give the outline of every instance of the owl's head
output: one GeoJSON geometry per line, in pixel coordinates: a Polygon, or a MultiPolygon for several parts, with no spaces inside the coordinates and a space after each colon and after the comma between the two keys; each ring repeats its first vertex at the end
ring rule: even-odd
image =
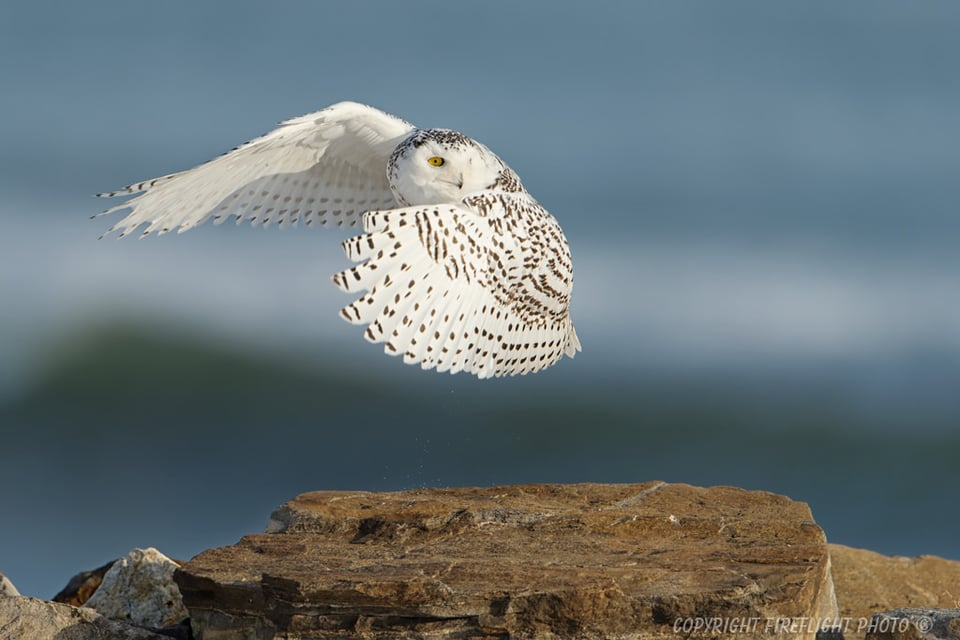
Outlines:
{"type": "Polygon", "coordinates": [[[483,145],[458,132],[444,129],[416,130],[399,144],[392,154],[388,166],[388,178],[392,191],[399,202],[404,205],[458,203],[466,196],[492,187],[505,167],[504,163],[492,152],[483,145]]]}

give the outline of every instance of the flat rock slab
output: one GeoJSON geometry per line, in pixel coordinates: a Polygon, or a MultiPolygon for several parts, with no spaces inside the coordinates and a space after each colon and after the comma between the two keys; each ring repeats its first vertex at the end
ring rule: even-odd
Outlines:
{"type": "Polygon", "coordinates": [[[392,493],[318,492],[303,494],[274,512],[267,534],[247,536],[235,545],[201,553],[175,574],[198,640],[225,637],[285,638],[408,637],[431,638],[675,638],[698,634],[692,627],[712,618],[761,620],[755,637],[766,637],[763,620],[780,617],[833,617],[837,615],[826,540],[806,505],[775,494],[724,487],[707,488],[654,482],[630,485],[536,485],[456,489],[423,489],[392,493]]]}

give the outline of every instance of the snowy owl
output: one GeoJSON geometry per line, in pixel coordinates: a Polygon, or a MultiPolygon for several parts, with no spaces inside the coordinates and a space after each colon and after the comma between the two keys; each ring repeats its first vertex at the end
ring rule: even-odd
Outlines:
{"type": "Polygon", "coordinates": [[[360,263],[331,278],[343,292],[364,294],[339,312],[347,322],[366,326],[365,339],[384,344],[385,353],[403,356],[403,362],[455,373],[463,370],[481,378],[537,372],[580,350],[580,344],[568,313],[573,282],[569,246],[557,221],[525,190],[515,172],[485,146],[460,133],[445,129],[420,129],[395,116],[361,104],[345,102],[281,123],[280,127],[196,168],[140,182],[101,197],[139,194],[97,215],[128,209],[130,213],[108,230],[122,237],[147,224],[140,236],[186,231],[212,217],[216,225],[229,217],[254,224],[362,226],[365,233],[341,243],[348,259],[360,263]]]}

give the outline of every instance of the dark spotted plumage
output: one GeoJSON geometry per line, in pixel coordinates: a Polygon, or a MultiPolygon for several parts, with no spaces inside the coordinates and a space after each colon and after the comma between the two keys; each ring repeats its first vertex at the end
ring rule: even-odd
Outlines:
{"type": "Polygon", "coordinates": [[[483,377],[535,372],[580,349],[569,315],[573,268],[567,242],[556,220],[525,190],[516,174],[486,147],[457,132],[432,129],[413,131],[391,154],[387,174],[401,209],[369,212],[364,217],[365,235],[343,243],[348,257],[362,263],[335,276],[333,281],[345,291],[367,291],[363,296],[340,313],[350,323],[367,325],[364,337],[373,342],[384,342],[386,353],[403,355],[405,361],[440,370],[469,371],[483,377]],[[439,173],[427,167],[426,159],[438,157],[455,167],[450,174],[439,173]],[[434,181],[440,189],[432,194],[422,184],[434,181]],[[442,187],[450,183],[461,185],[460,191],[442,187]],[[473,175],[473,189],[465,187],[473,175]]]}
{"type": "Polygon", "coordinates": [[[370,233],[343,243],[347,257],[364,262],[333,277],[336,284],[346,292],[367,290],[366,294],[340,312],[349,323],[369,325],[365,335],[372,342],[384,342],[387,353],[404,354],[405,361],[440,370],[468,370],[483,377],[533,372],[549,366],[566,354],[572,355],[579,346],[568,315],[571,275],[570,253],[558,224],[529,195],[502,192],[476,196],[458,207],[413,207],[365,214],[364,225],[370,233]]]}
{"type": "Polygon", "coordinates": [[[507,192],[523,192],[525,190],[518,177],[509,167],[505,167],[499,174],[490,188],[500,190],[507,192]]]}
{"type": "Polygon", "coordinates": [[[418,129],[396,117],[357,103],[341,103],[286,122],[279,128],[199,167],[135,184],[107,195],[139,194],[104,213],[129,208],[130,214],[111,228],[122,236],[146,223],[144,234],[186,230],[212,217],[217,223],[229,217],[254,223],[362,225],[366,233],[342,243],[348,258],[360,263],[332,277],[343,291],[365,293],[340,313],[350,323],[366,325],[364,335],[370,342],[383,342],[385,352],[438,371],[467,371],[482,378],[536,372],[581,349],[569,315],[573,276],[569,247],[557,221],[525,190],[517,175],[485,146],[458,132],[445,129],[418,129]]]}

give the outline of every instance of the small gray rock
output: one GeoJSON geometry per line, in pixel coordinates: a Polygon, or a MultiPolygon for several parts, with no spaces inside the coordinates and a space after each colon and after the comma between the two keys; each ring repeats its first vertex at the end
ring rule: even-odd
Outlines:
{"type": "Polygon", "coordinates": [[[0,637],[4,640],[37,640],[42,639],[73,640],[171,640],[167,637],[148,630],[109,620],[92,610],[20,596],[0,598],[0,637]]]}
{"type": "Polygon", "coordinates": [[[114,563],[104,576],[101,585],[83,606],[91,608],[108,618],[147,627],[159,628],[176,624],[189,616],[177,586],[173,580],[173,574],[179,565],[155,549],[135,549],[114,563]]]}
{"type": "Polygon", "coordinates": [[[960,609],[926,608],[901,608],[872,615],[865,640],[960,640],[960,609]]]}
{"type": "Polygon", "coordinates": [[[0,597],[7,596],[20,596],[19,592],[8,578],[4,574],[0,573],[0,597]]]}

